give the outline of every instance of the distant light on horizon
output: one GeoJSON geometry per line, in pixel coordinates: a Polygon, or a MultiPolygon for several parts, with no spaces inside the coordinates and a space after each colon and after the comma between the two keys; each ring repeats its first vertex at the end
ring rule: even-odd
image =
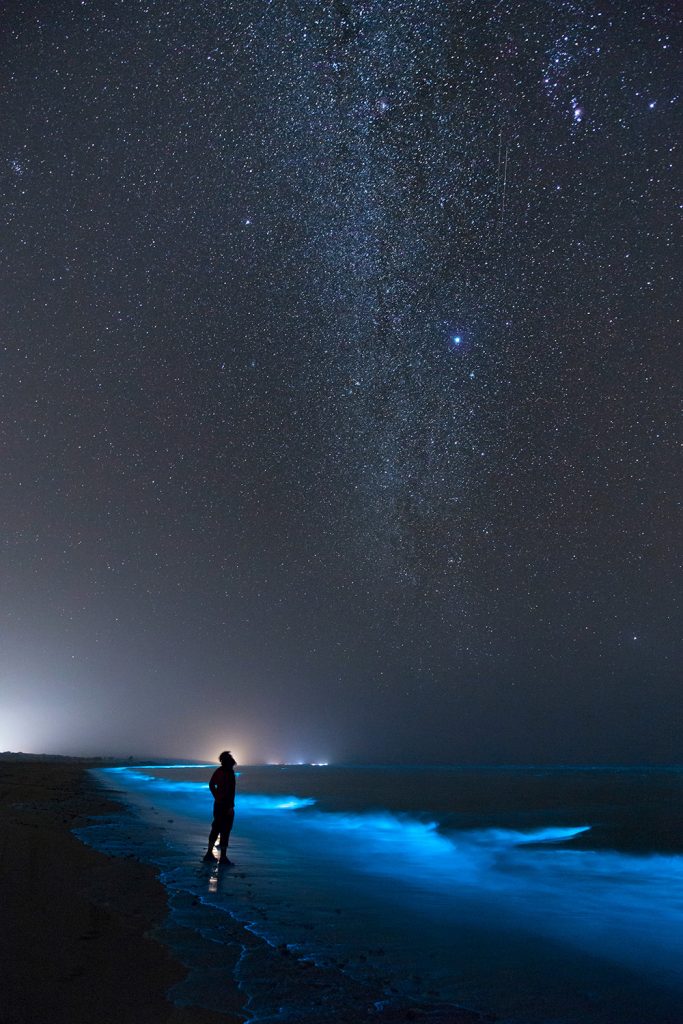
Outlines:
{"type": "Polygon", "coordinates": [[[86,736],[79,743],[73,727],[76,709],[65,701],[50,700],[50,680],[9,678],[3,674],[0,678],[0,687],[3,692],[3,703],[0,730],[0,751],[6,751],[39,754],[54,754],[94,756],[101,753],[86,736]],[[12,703],[13,690],[17,693],[18,699],[12,703]]]}
{"type": "Polygon", "coordinates": [[[264,762],[268,767],[326,767],[330,765],[330,761],[305,761],[301,760],[293,761],[271,761],[264,762]]]}
{"type": "Polygon", "coordinates": [[[247,730],[237,727],[221,729],[218,733],[212,733],[208,741],[205,738],[200,747],[201,753],[198,757],[213,764],[218,764],[219,756],[223,751],[230,751],[237,764],[249,764],[258,763],[259,759],[257,752],[259,744],[253,740],[247,730]]]}

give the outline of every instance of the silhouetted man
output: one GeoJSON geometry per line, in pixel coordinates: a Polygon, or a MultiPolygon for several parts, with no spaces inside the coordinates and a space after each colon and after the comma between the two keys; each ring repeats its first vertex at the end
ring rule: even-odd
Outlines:
{"type": "Polygon", "coordinates": [[[220,766],[213,774],[209,782],[209,787],[214,798],[214,817],[208,841],[208,849],[203,859],[207,862],[214,861],[213,849],[220,834],[220,854],[219,863],[230,864],[227,854],[230,834],[234,819],[235,780],[234,769],[236,762],[228,750],[219,755],[220,766]]]}

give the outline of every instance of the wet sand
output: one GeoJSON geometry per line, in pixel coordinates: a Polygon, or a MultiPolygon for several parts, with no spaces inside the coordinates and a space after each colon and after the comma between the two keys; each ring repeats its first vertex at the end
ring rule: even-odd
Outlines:
{"type": "MultiPolygon", "coordinates": [[[[89,816],[118,810],[87,776],[85,763],[0,759],[0,905],[3,911],[0,932],[0,1024],[209,1024],[239,1024],[245,1016],[217,1014],[197,1007],[174,1007],[164,994],[187,973],[152,933],[166,916],[166,895],[152,868],[136,861],[105,856],[83,845],[69,830],[85,824],[89,816]]],[[[235,1005],[242,1003],[235,986],[235,1005]]]]}

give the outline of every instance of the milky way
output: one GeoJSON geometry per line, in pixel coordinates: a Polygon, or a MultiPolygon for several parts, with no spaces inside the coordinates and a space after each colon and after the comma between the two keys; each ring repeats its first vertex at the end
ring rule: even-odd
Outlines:
{"type": "Polygon", "coordinates": [[[184,694],[191,678],[203,705],[226,699],[243,729],[284,751],[341,733],[340,755],[366,756],[376,743],[390,757],[410,733],[420,757],[475,756],[484,732],[487,757],[549,756],[558,737],[567,739],[561,756],[598,757],[608,723],[617,732],[606,756],[671,756],[670,702],[676,661],[674,542],[676,389],[674,343],[680,324],[679,163],[680,26],[672,4],[500,3],[375,0],[365,2],[109,3],[13,6],[6,15],[1,65],[4,136],[2,184],[2,617],[11,697],[21,713],[27,685],[65,702],[104,743],[128,744],[130,697],[154,716],[164,695],[158,752],[201,753],[202,708],[188,712],[184,694]],[[353,740],[359,703],[371,719],[353,740]],[[461,748],[453,737],[464,719],[471,738],[461,748]]]}

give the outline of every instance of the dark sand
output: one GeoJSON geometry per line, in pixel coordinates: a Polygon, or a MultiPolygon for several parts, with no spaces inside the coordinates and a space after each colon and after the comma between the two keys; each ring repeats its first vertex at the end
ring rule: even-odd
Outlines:
{"type": "MultiPolygon", "coordinates": [[[[0,760],[0,1024],[189,1024],[238,1024],[245,1017],[216,1014],[196,1007],[176,1008],[166,999],[166,991],[185,976],[185,971],[150,933],[166,917],[166,895],[152,868],[132,860],[105,856],[83,845],[69,830],[87,823],[88,816],[118,810],[90,780],[82,763],[0,760]]],[[[240,1005],[240,996],[235,988],[235,1004],[240,1005]]]]}

